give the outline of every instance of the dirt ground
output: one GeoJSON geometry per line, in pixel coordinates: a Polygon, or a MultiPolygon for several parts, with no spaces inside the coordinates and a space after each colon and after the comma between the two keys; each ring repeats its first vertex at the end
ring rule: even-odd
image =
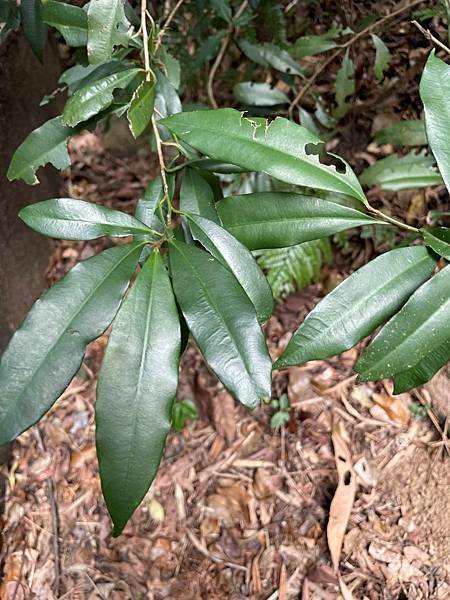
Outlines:
{"type": "MultiPolygon", "coordinates": [[[[450,460],[446,418],[450,413],[450,384],[443,373],[424,390],[392,398],[390,383],[357,385],[351,369],[358,351],[353,349],[340,357],[288,369],[274,375],[274,397],[288,392],[291,407],[288,424],[280,429],[269,425],[275,409],[264,405],[251,414],[236,403],[207,370],[197,350],[190,344],[183,358],[178,398],[196,400],[200,417],[178,433],[170,435],[160,472],[145,500],[119,539],[111,538],[111,526],[100,491],[94,439],[94,411],[96,376],[107,341],[106,334],[89,346],[82,370],[44,420],[13,443],[8,479],[2,553],[5,568],[0,597],[10,600],[97,599],[269,600],[400,599],[450,599],[450,460]]],[[[151,158],[141,149],[137,160],[108,154],[98,137],[86,133],[72,144],[73,169],[66,176],[63,195],[86,198],[131,211],[152,171],[151,158]]],[[[319,285],[289,297],[266,326],[272,356],[279,355],[298,323],[322,295],[327,278],[340,276],[332,267],[319,285]]],[[[79,260],[86,258],[112,242],[103,240],[87,243],[57,242],[48,271],[49,283],[54,282],[79,260]]]]}

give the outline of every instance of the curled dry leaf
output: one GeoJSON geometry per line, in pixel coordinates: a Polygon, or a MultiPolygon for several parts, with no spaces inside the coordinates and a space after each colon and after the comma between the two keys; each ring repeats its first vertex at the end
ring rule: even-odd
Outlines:
{"type": "MultiPolygon", "coordinates": [[[[372,398],[376,405],[382,408],[389,420],[401,425],[406,426],[409,422],[410,418],[410,414],[409,410],[401,396],[396,397],[379,394],[373,394],[372,398]]],[[[380,416],[378,412],[378,415],[372,415],[375,416],[380,416]]],[[[382,420],[387,420],[386,418],[382,420]]]]}
{"type": "Polygon", "coordinates": [[[351,512],[357,488],[356,477],[353,467],[351,454],[347,442],[348,437],[342,422],[338,422],[333,428],[332,438],[338,475],[338,485],[330,507],[329,519],[327,529],[327,534],[328,544],[333,566],[336,571],[338,570],[340,555],[343,543],[344,536],[351,512]]]}

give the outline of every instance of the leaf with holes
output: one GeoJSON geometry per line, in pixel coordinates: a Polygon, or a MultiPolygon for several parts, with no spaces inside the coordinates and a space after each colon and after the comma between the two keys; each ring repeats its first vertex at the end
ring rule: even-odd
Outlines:
{"type": "Polygon", "coordinates": [[[308,130],[284,118],[277,118],[269,124],[264,119],[246,118],[240,112],[233,109],[219,109],[177,114],[161,121],[170,131],[199,151],[213,159],[234,164],[252,171],[262,171],[273,177],[292,184],[343,193],[355,198],[364,203],[367,202],[358,180],[348,164],[338,159],[342,164],[342,169],[324,164],[320,155],[324,147],[323,142],[308,130]]]}
{"type": "Polygon", "coordinates": [[[169,277],[158,250],[153,250],[115,318],[99,377],[96,406],[96,439],[102,488],[109,512],[114,522],[114,536],[118,536],[148,490],[157,472],[170,426],[172,405],[177,389],[180,346],[180,328],[177,309],[169,277]]]}
{"type": "Polygon", "coordinates": [[[59,282],[52,287],[41,299],[36,302],[23,323],[12,338],[0,361],[0,385],[2,392],[0,400],[0,445],[6,444],[40,419],[45,414],[68,385],[81,365],[86,345],[105,331],[114,317],[136,266],[143,247],[142,241],[112,248],[77,265],[59,282]]]}

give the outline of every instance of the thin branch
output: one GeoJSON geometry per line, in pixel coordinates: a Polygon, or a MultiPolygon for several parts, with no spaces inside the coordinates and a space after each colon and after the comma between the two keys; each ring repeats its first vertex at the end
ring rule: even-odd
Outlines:
{"type": "Polygon", "coordinates": [[[213,87],[214,85],[214,79],[232,36],[234,29],[236,20],[241,16],[248,4],[248,0],[244,0],[235,14],[229,27],[226,35],[222,41],[221,46],[208,76],[207,91],[209,102],[214,109],[218,108],[218,105],[215,99],[213,87]]]}
{"type": "Polygon", "coordinates": [[[166,173],[166,167],[163,152],[161,140],[155,116],[152,115],[151,121],[156,143],[157,153],[159,162],[164,194],[163,199],[167,201],[168,206],[167,223],[170,228],[171,223],[171,219],[172,207],[166,173]]]}
{"type": "Polygon", "coordinates": [[[161,30],[158,34],[157,39],[155,45],[155,51],[158,49],[162,42],[163,38],[166,33],[168,28],[176,13],[184,0],[178,0],[178,1],[168,16],[161,30]]]}
{"type": "Polygon", "coordinates": [[[415,20],[414,21],[413,19],[412,24],[416,26],[418,29],[428,40],[436,45],[445,51],[450,55],[450,48],[448,47],[431,33],[430,30],[426,29],[419,23],[415,20]]]}
{"type": "Polygon", "coordinates": [[[141,28],[143,41],[144,59],[144,64],[146,76],[147,81],[150,81],[151,77],[150,59],[149,55],[148,42],[147,19],[146,11],[147,9],[147,0],[141,0],[141,28]]]}
{"type": "Polygon", "coordinates": [[[339,46],[339,47],[325,62],[320,65],[302,88],[290,105],[288,111],[289,118],[292,119],[293,111],[312,86],[321,73],[340,55],[342,51],[348,48],[360,39],[389,20],[390,20],[409,10],[424,1],[422,0],[414,0],[406,5],[401,7],[378,20],[359,32],[346,42],[339,46]]]}

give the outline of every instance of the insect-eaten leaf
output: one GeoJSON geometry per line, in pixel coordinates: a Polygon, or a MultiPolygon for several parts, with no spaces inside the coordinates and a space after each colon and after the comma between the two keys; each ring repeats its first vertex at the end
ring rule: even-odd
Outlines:
{"type": "Polygon", "coordinates": [[[172,406],[177,387],[180,346],[180,328],[177,309],[168,273],[158,250],[153,250],[148,258],[119,311],[115,319],[99,377],[96,407],[96,439],[102,489],[109,511],[114,523],[114,536],[119,535],[148,490],[159,466],[167,434],[170,429],[172,406]]]}
{"type": "Polygon", "coordinates": [[[134,138],[139,137],[145,130],[149,124],[152,116],[154,107],[156,90],[154,81],[143,81],[136,89],[132,97],[127,113],[130,129],[134,138]]]}

